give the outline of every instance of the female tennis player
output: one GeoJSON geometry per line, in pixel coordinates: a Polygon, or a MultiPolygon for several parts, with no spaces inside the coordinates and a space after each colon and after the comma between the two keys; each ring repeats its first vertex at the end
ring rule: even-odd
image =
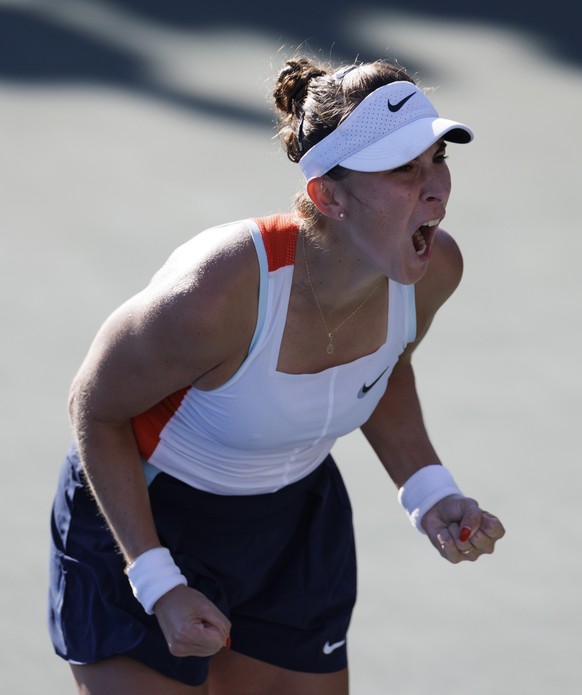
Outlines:
{"type": "Polygon", "coordinates": [[[489,554],[505,532],[499,520],[461,492],[426,435],[410,359],[439,309],[461,281],[462,258],[456,243],[442,227],[452,186],[445,154],[449,143],[469,143],[473,132],[464,124],[442,118],[404,69],[382,61],[333,69],[299,57],[284,64],[274,90],[281,138],[290,160],[298,164],[307,184],[291,212],[229,223],[202,232],[176,250],[146,288],[115,311],[101,327],[72,385],[69,408],[75,438],[63,467],[53,509],[49,627],[56,652],[69,662],[79,693],[94,695],[195,695],[341,695],[348,692],[347,634],[356,595],[356,568],[350,501],[330,452],[336,439],[360,427],[397,488],[404,511],[444,558],[455,564],[489,554]]]}

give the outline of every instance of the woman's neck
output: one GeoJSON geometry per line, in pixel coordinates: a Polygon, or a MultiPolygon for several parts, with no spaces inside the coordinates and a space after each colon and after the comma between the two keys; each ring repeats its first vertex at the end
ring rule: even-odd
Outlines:
{"type": "Polygon", "coordinates": [[[366,296],[384,277],[377,269],[359,255],[350,238],[343,228],[332,225],[308,231],[300,230],[297,246],[296,259],[297,269],[302,269],[298,274],[298,281],[307,287],[312,286],[322,307],[326,306],[335,309],[350,305],[366,296]]]}

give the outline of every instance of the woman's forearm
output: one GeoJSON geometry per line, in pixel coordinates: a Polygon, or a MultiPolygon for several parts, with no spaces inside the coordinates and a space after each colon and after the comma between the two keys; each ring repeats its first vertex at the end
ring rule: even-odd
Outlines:
{"type": "Polygon", "coordinates": [[[131,562],[142,553],[149,549],[161,545],[155,528],[139,453],[130,422],[118,425],[89,420],[75,428],[82,463],[88,483],[107,522],[127,562],[131,562]]]}
{"type": "Polygon", "coordinates": [[[408,362],[397,367],[390,378],[387,390],[370,419],[361,427],[362,431],[397,487],[401,487],[414,473],[424,466],[441,463],[429,438],[424,422],[420,404],[416,389],[414,374],[412,365],[408,362]]]}

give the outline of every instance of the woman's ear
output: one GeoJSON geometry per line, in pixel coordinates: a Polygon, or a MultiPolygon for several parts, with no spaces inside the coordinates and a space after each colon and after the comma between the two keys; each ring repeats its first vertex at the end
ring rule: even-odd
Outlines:
{"type": "Polygon", "coordinates": [[[337,199],[337,192],[335,182],[324,176],[325,177],[317,177],[309,180],[307,184],[307,192],[310,198],[320,212],[332,219],[337,220],[344,219],[345,215],[343,211],[343,207],[337,199]]]}

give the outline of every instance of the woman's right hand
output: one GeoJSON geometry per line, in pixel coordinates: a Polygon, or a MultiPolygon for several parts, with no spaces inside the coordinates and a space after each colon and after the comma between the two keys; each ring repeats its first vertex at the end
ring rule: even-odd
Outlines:
{"type": "Polygon", "coordinates": [[[164,594],[155,604],[154,611],[167,642],[171,654],[178,657],[193,656],[205,657],[215,655],[221,648],[230,646],[230,635],[231,623],[218,608],[201,593],[194,589],[181,585],[164,594]]]}

